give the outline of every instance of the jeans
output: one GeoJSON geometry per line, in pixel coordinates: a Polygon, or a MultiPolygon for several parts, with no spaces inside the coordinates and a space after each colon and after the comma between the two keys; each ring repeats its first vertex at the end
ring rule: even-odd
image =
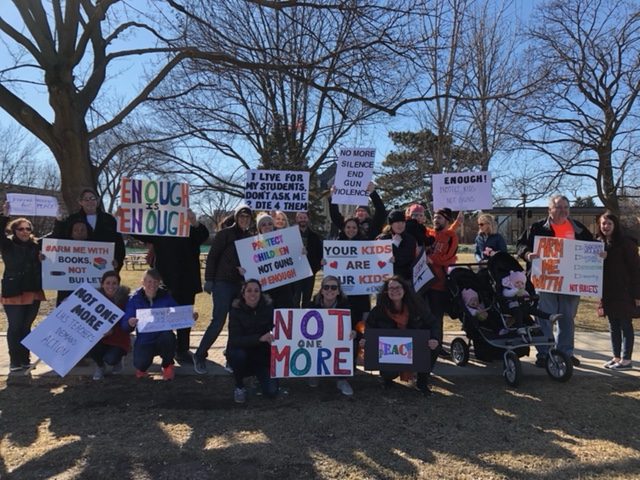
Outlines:
{"type": "Polygon", "coordinates": [[[229,364],[233,371],[236,387],[239,388],[244,388],[244,378],[254,375],[258,378],[264,397],[273,398],[278,394],[278,380],[270,378],[270,352],[268,344],[265,343],[264,347],[261,345],[256,347],[242,348],[227,348],[226,356],[229,364]]]}
{"type": "MultiPolygon", "coordinates": [[[[539,295],[539,301],[538,305],[539,309],[549,314],[561,313],[564,316],[556,322],[556,329],[555,336],[556,348],[566,354],[567,356],[572,357],[574,352],[574,333],[575,329],[574,320],[577,313],[580,297],[571,295],[542,292],[539,295]]],[[[553,338],[553,327],[550,321],[541,317],[537,317],[538,322],[544,335],[548,338],[553,338]]],[[[538,357],[542,357],[547,355],[549,350],[549,346],[537,346],[538,353],[538,357]]]]}
{"type": "Polygon", "coordinates": [[[29,305],[3,305],[6,313],[8,323],[7,334],[7,340],[11,366],[18,366],[30,364],[30,351],[20,343],[31,332],[31,326],[37,315],[41,301],[35,301],[29,305]]]}
{"type": "Polygon", "coordinates": [[[611,341],[613,356],[625,360],[631,360],[633,351],[634,339],[634,332],[631,318],[622,318],[608,317],[610,329],[611,341]]]}
{"type": "Polygon", "coordinates": [[[225,324],[227,315],[230,309],[232,301],[239,295],[241,285],[233,283],[221,281],[214,282],[212,294],[213,308],[212,319],[203,336],[199,346],[195,353],[195,358],[201,360],[207,357],[208,351],[214,343],[220,334],[225,324]]]}
{"type": "Polygon", "coordinates": [[[293,308],[299,308],[303,305],[305,305],[310,302],[315,282],[315,274],[311,276],[293,283],[293,308]]]}
{"type": "Polygon", "coordinates": [[[89,355],[99,367],[103,367],[106,365],[113,366],[119,363],[126,354],[125,350],[119,347],[113,345],[109,345],[99,342],[90,350],[89,355]]]}
{"type": "Polygon", "coordinates": [[[153,343],[143,344],[137,341],[134,345],[133,358],[133,364],[136,369],[141,371],[146,372],[152,363],[155,356],[158,355],[162,358],[162,367],[166,367],[173,364],[173,360],[175,349],[176,339],[173,331],[165,331],[157,333],[158,335],[153,343]]]}

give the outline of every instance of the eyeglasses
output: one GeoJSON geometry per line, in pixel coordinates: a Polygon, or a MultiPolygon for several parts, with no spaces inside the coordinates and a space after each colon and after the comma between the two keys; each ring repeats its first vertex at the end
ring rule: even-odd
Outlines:
{"type": "Polygon", "coordinates": [[[32,228],[30,227],[22,227],[14,229],[17,231],[26,231],[31,232],[32,230],[32,228]]]}
{"type": "Polygon", "coordinates": [[[322,288],[324,290],[331,290],[335,291],[339,289],[338,285],[323,285],[322,288]]]}

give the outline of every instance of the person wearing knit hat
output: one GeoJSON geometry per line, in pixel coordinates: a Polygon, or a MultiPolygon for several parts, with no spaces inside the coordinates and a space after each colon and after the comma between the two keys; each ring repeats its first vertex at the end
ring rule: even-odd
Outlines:
{"type": "Polygon", "coordinates": [[[256,222],[258,233],[268,233],[261,231],[262,227],[269,226],[273,227],[268,231],[272,231],[274,228],[274,220],[272,216],[264,212],[260,212],[257,216],[256,222]]]}
{"type": "Polygon", "coordinates": [[[392,240],[393,254],[393,270],[395,275],[399,275],[407,281],[412,282],[413,278],[412,268],[415,257],[416,247],[416,242],[413,236],[406,232],[406,223],[404,211],[400,210],[393,210],[388,217],[388,224],[383,231],[383,233],[376,238],[380,240],[392,240]]]}
{"type": "Polygon", "coordinates": [[[203,336],[199,346],[194,355],[194,370],[199,374],[207,374],[206,358],[209,350],[218,337],[224,326],[232,302],[239,294],[241,286],[244,280],[243,273],[235,246],[235,241],[251,236],[252,211],[247,205],[241,204],[234,211],[234,224],[219,231],[215,236],[207,257],[205,271],[205,283],[204,290],[212,295],[213,305],[212,319],[203,336]]]}
{"type": "Polygon", "coordinates": [[[424,225],[426,221],[425,208],[422,204],[414,203],[407,208],[406,213],[407,220],[412,219],[416,220],[420,224],[424,225]]]}
{"type": "Polygon", "coordinates": [[[444,208],[436,211],[434,216],[439,215],[443,217],[450,224],[452,223],[454,218],[452,210],[449,208],[444,208]]]}

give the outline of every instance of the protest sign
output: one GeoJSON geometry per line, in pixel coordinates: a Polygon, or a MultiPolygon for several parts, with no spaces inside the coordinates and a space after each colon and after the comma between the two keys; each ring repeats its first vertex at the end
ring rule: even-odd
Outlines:
{"type": "Polygon", "coordinates": [[[244,202],[253,210],[261,210],[268,211],[279,210],[287,212],[308,211],[309,172],[293,171],[261,170],[248,170],[246,176],[245,195],[244,202]]]}
{"type": "Polygon", "coordinates": [[[323,257],[326,263],[323,268],[324,275],[332,275],[339,278],[344,292],[348,295],[357,295],[377,293],[380,289],[385,279],[393,275],[393,265],[390,261],[393,255],[392,240],[380,240],[378,241],[323,241],[323,257]]]}
{"type": "Polygon", "coordinates": [[[467,210],[492,209],[492,187],[491,174],[488,172],[466,172],[464,173],[456,173],[432,174],[432,187],[434,203],[433,205],[434,211],[443,208],[449,208],[453,210],[467,210]]]}
{"type": "Polygon", "coordinates": [[[337,166],[334,183],[335,189],[331,198],[333,204],[367,205],[369,200],[368,186],[372,179],[375,156],[375,148],[355,148],[353,149],[341,149],[338,157],[337,166]]]}
{"type": "Polygon", "coordinates": [[[113,269],[114,247],[114,242],[99,242],[64,240],[45,238],[42,242],[42,253],[45,257],[42,261],[42,281],[44,289],[55,290],[73,290],[83,283],[87,283],[95,286],[99,285],[102,273],[113,269]]]}
{"type": "Polygon", "coordinates": [[[194,323],[193,314],[193,305],[188,305],[184,306],[166,307],[161,308],[139,309],[136,310],[136,317],[138,321],[136,328],[139,333],[146,333],[172,330],[192,327],[194,323]]]}
{"type": "Polygon", "coordinates": [[[429,372],[430,366],[430,351],[428,344],[430,334],[428,330],[396,329],[378,329],[366,328],[365,333],[365,370],[429,372]]]}
{"type": "Polygon", "coordinates": [[[435,278],[435,277],[427,262],[426,250],[423,247],[420,254],[414,263],[413,268],[413,284],[415,292],[417,292],[424,286],[428,283],[435,278]]]}
{"type": "Polygon", "coordinates": [[[603,259],[599,256],[604,249],[603,243],[565,239],[556,237],[536,236],[534,240],[534,253],[540,256],[532,261],[531,280],[537,291],[601,298],[602,294],[603,259]]]}
{"type": "Polygon", "coordinates": [[[48,216],[55,217],[58,213],[58,202],[56,198],[51,196],[15,193],[7,193],[7,199],[10,209],[9,214],[13,216],[27,215],[28,216],[48,216]]]}
{"type": "Polygon", "coordinates": [[[190,223],[188,218],[189,198],[189,184],[167,181],[143,180],[123,178],[121,182],[121,202],[118,212],[118,232],[131,234],[186,237],[190,235],[190,223]]]}
{"type": "Polygon", "coordinates": [[[271,378],[349,376],[353,376],[353,342],[350,338],[351,324],[351,314],[349,309],[277,309],[274,313],[274,340],[271,346],[271,378]]]}
{"type": "Polygon", "coordinates": [[[94,288],[86,283],[78,288],[34,329],[26,338],[22,340],[22,344],[63,377],[70,371],[113,326],[120,328],[117,323],[125,313],[94,288]]]}
{"type": "Polygon", "coordinates": [[[246,271],[244,275],[245,280],[254,278],[259,280],[264,291],[269,290],[279,286],[294,282],[313,275],[307,258],[303,251],[303,244],[298,226],[295,226],[235,241],[236,248],[241,265],[246,271]]]}

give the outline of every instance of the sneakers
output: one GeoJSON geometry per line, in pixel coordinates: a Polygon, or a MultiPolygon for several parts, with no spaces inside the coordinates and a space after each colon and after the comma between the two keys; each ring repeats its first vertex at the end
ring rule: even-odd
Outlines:
{"type": "Polygon", "coordinates": [[[561,314],[557,313],[559,314],[554,314],[550,315],[549,320],[550,322],[554,323],[559,320],[563,318],[563,314],[561,314]]]}
{"type": "Polygon", "coordinates": [[[94,381],[98,381],[103,380],[105,375],[105,371],[104,367],[96,367],[96,369],[93,374],[93,377],[92,377],[94,381]]]}
{"type": "Polygon", "coordinates": [[[194,370],[197,374],[204,375],[208,373],[208,372],[205,359],[202,359],[194,355],[193,358],[194,366],[194,370]]]}
{"type": "Polygon", "coordinates": [[[352,396],[354,392],[347,380],[342,379],[337,381],[337,387],[343,395],[348,396],[352,396]]]}
{"type": "Polygon", "coordinates": [[[245,388],[235,388],[234,391],[234,402],[240,404],[242,404],[246,402],[247,397],[247,393],[245,388]]]}
{"type": "Polygon", "coordinates": [[[169,381],[174,379],[175,377],[175,373],[174,366],[175,365],[171,364],[165,367],[162,367],[162,376],[164,380],[169,381]]]}
{"type": "Polygon", "coordinates": [[[317,388],[319,385],[319,378],[317,377],[311,377],[307,379],[307,383],[309,387],[313,388],[317,388]]]}
{"type": "Polygon", "coordinates": [[[145,371],[143,371],[136,369],[135,374],[136,378],[139,379],[147,378],[148,377],[148,373],[145,371]]]}
{"type": "Polygon", "coordinates": [[[614,365],[620,362],[616,361],[618,360],[612,359],[603,364],[603,368],[607,369],[611,369],[613,365],[614,365]]]}
{"type": "Polygon", "coordinates": [[[124,367],[123,366],[123,361],[121,358],[121,360],[114,365],[113,365],[111,374],[112,373],[113,375],[118,374],[122,372],[124,367]]]}
{"type": "Polygon", "coordinates": [[[22,370],[23,368],[23,366],[14,364],[11,364],[10,367],[10,372],[17,372],[22,370]]]}
{"type": "Polygon", "coordinates": [[[621,362],[617,362],[612,365],[609,368],[613,370],[628,370],[633,368],[633,366],[631,362],[624,364],[621,362]]]}
{"type": "Polygon", "coordinates": [[[580,361],[577,357],[573,356],[572,355],[570,359],[574,367],[575,366],[580,366],[581,362],[580,361]]]}

